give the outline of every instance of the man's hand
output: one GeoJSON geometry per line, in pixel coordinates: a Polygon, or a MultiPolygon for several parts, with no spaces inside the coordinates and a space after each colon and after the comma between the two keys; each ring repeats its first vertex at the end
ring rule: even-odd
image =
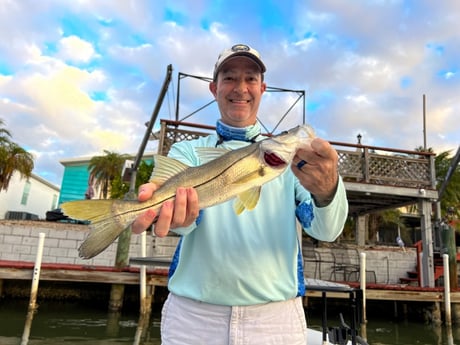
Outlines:
{"type": "Polygon", "coordinates": [[[320,138],[313,139],[309,148],[299,149],[296,154],[291,165],[291,168],[294,174],[305,188],[310,191],[313,196],[317,206],[327,206],[332,200],[335,194],[338,182],[338,157],[337,153],[330,143],[320,138]]]}
{"type": "MultiPolygon", "coordinates": [[[[166,236],[170,230],[179,227],[185,227],[191,225],[196,219],[199,213],[198,200],[198,196],[194,188],[177,188],[175,200],[165,201],[162,205],[158,215],[155,210],[150,209],[137,217],[131,226],[134,233],[140,233],[150,226],[157,216],[158,216],[154,227],[154,231],[157,236],[162,237],[166,236]]],[[[139,187],[138,199],[140,202],[149,200],[158,188],[154,183],[147,183],[139,187]]]]}

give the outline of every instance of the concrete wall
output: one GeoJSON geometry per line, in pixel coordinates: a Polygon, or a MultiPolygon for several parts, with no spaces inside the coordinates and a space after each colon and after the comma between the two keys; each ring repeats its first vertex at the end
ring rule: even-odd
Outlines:
{"type": "Polygon", "coordinates": [[[402,249],[394,247],[385,247],[358,249],[354,246],[341,247],[335,246],[327,246],[318,248],[304,247],[305,273],[306,277],[329,280],[344,281],[359,281],[359,272],[360,252],[366,253],[366,260],[367,282],[372,283],[399,284],[399,278],[403,277],[407,277],[407,271],[416,271],[416,252],[414,248],[406,248],[405,252],[402,249]],[[315,262],[312,255],[309,255],[305,252],[313,250],[317,253],[316,258],[321,262],[315,262]]]}
{"type": "MultiPolygon", "coordinates": [[[[312,258],[314,257],[305,253],[313,248],[303,248],[305,263],[304,272],[306,277],[328,280],[342,281],[345,273],[345,278],[349,281],[358,281],[359,259],[361,250],[357,250],[355,246],[344,247],[332,246],[327,246],[313,249],[319,254],[315,257],[321,260],[321,262],[308,261],[307,257],[312,258]],[[346,271],[343,270],[341,265],[345,265],[346,271]],[[336,270],[334,275],[334,266],[336,270]]],[[[364,251],[366,255],[367,276],[366,281],[371,282],[393,284],[400,284],[399,277],[407,277],[407,271],[416,271],[416,249],[407,247],[405,251],[395,247],[380,247],[374,249],[368,248],[364,251]]],[[[163,238],[153,238],[153,252],[157,255],[166,255],[173,256],[179,237],[168,237],[163,238]]]]}
{"type": "MultiPolygon", "coordinates": [[[[45,233],[45,241],[42,262],[47,263],[56,263],[109,266],[114,266],[116,254],[116,248],[117,241],[112,244],[103,252],[94,258],[85,261],[78,257],[78,248],[86,237],[89,231],[89,227],[85,225],[80,225],[63,223],[39,221],[16,221],[0,220],[0,260],[13,260],[34,262],[36,256],[39,234],[41,232],[45,233]]],[[[141,236],[133,234],[131,239],[130,252],[130,257],[140,256],[140,246],[141,236]]],[[[152,235],[147,235],[147,255],[153,255],[152,235]]]]}
{"type": "MultiPolygon", "coordinates": [[[[13,260],[35,262],[39,233],[43,231],[46,235],[42,262],[47,263],[58,263],[103,266],[113,266],[115,262],[117,240],[103,252],[91,260],[84,260],[78,257],[78,248],[89,232],[89,227],[85,225],[40,221],[18,221],[0,220],[0,260],[13,260]]],[[[325,244],[317,248],[304,245],[303,250],[305,265],[304,269],[306,277],[328,280],[347,281],[359,281],[359,253],[364,250],[351,245],[344,246],[325,244]],[[345,265],[346,271],[344,271],[340,265],[345,265]],[[317,256],[311,255],[312,251],[317,256]]],[[[416,252],[414,248],[406,248],[405,252],[402,248],[391,247],[365,248],[367,271],[367,281],[385,284],[399,284],[399,278],[406,277],[408,271],[416,271],[416,252]]],[[[147,256],[164,255],[173,256],[179,237],[173,236],[157,238],[148,233],[147,238],[147,256]]],[[[141,248],[140,249],[141,236],[132,234],[130,252],[130,258],[140,256],[141,248]]]]}

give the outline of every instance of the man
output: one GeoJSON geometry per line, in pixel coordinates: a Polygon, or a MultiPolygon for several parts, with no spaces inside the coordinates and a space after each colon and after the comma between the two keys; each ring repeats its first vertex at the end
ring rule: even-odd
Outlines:
{"type": "MultiPolygon", "coordinates": [[[[263,186],[259,202],[254,210],[235,215],[231,201],[202,210],[198,210],[198,196],[193,188],[178,188],[175,200],[164,204],[161,209],[154,230],[157,236],[165,236],[171,230],[182,235],[170,268],[169,295],[162,312],[162,344],[266,344],[306,345],[306,321],[301,299],[305,292],[300,245],[296,229],[296,217],[308,234],[322,241],[333,241],[340,234],[348,212],[345,190],[337,170],[338,155],[327,141],[317,138],[311,142],[311,149],[298,150],[290,169],[274,180],[263,186]]],[[[217,123],[216,134],[194,140],[177,143],[170,149],[169,156],[192,166],[200,165],[194,147],[220,147],[235,149],[262,139],[259,135],[261,130],[256,118],[261,98],[266,88],[264,77],[266,68],[257,51],[247,45],[239,44],[222,52],[215,65],[213,81],[208,86],[217,101],[221,117],[217,123]]],[[[148,227],[157,215],[152,209],[137,217],[132,230],[138,233],[148,227]]],[[[144,201],[150,198],[157,186],[151,183],[139,188],[139,200],[144,201]]]]}

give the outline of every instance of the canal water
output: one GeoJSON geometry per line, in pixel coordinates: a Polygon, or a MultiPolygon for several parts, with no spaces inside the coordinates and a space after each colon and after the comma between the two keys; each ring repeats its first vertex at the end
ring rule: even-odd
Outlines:
{"type": "MultiPolygon", "coordinates": [[[[58,302],[47,301],[40,305],[37,312],[33,316],[32,322],[27,325],[27,307],[28,301],[16,300],[0,300],[0,345],[17,345],[21,344],[40,345],[59,344],[63,343],[71,345],[117,345],[122,344],[145,345],[160,345],[160,311],[154,311],[148,321],[139,320],[135,310],[124,312],[120,315],[109,315],[103,305],[85,305],[80,303],[58,302]],[[24,334],[27,341],[22,342],[24,334]]],[[[368,343],[372,345],[393,345],[397,344],[412,345],[460,345],[460,327],[453,327],[450,331],[443,327],[435,327],[418,322],[380,320],[376,317],[372,317],[368,322],[366,328],[368,343]]],[[[307,315],[309,326],[319,330],[321,322],[319,317],[307,315]]]]}

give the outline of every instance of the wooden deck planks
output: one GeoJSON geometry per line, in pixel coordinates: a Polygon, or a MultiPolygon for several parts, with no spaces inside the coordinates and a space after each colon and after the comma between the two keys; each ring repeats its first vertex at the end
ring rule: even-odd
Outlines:
{"type": "MultiPolygon", "coordinates": [[[[140,280],[139,272],[139,268],[129,267],[122,270],[111,267],[99,266],[90,266],[63,264],[55,264],[43,263],[41,267],[40,276],[40,280],[48,281],[83,282],[98,283],[121,284],[139,284],[140,280]]],[[[33,275],[34,263],[24,262],[0,260],[0,279],[32,280],[33,275]]],[[[167,272],[164,270],[147,270],[147,284],[157,286],[167,286],[167,272]]]]}
{"type": "MultiPolygon", "coordinates": [[[[66,264],[57,264],[43,263],[41,269],[40,276],[40,280],[50,281],[82,282],[135,285],[140,283],[139,271],[139,267],[133,267],[129,266],[122,270],[113,267],[76,265],[66,264]]],[[[376,284],[370,284],[366,291],[366,300],[375,300],[409,301],[432,302],[440,302],[444,301],[444,292],[442,288],[425,288],[393,285],[389,286],[384,285],[380,286],[376,284]]],[[[0,260],[0,279],[32,280],[34,264],[30,262],[24,262],[0,260]]],[[[167,286],[167,269],[147,269],[147,284],[151,286],[167,286]]],[[[327,298],[348,298],[347,294],[332,292],[327,292],[327,298]]],[[[322,292],[318,291],[309,290],[307,285],[306,297],[319,298],[322,292]]],[[[460,303],[460,291],[455,291],[451,293],[451,303],[460,303]]]]}

